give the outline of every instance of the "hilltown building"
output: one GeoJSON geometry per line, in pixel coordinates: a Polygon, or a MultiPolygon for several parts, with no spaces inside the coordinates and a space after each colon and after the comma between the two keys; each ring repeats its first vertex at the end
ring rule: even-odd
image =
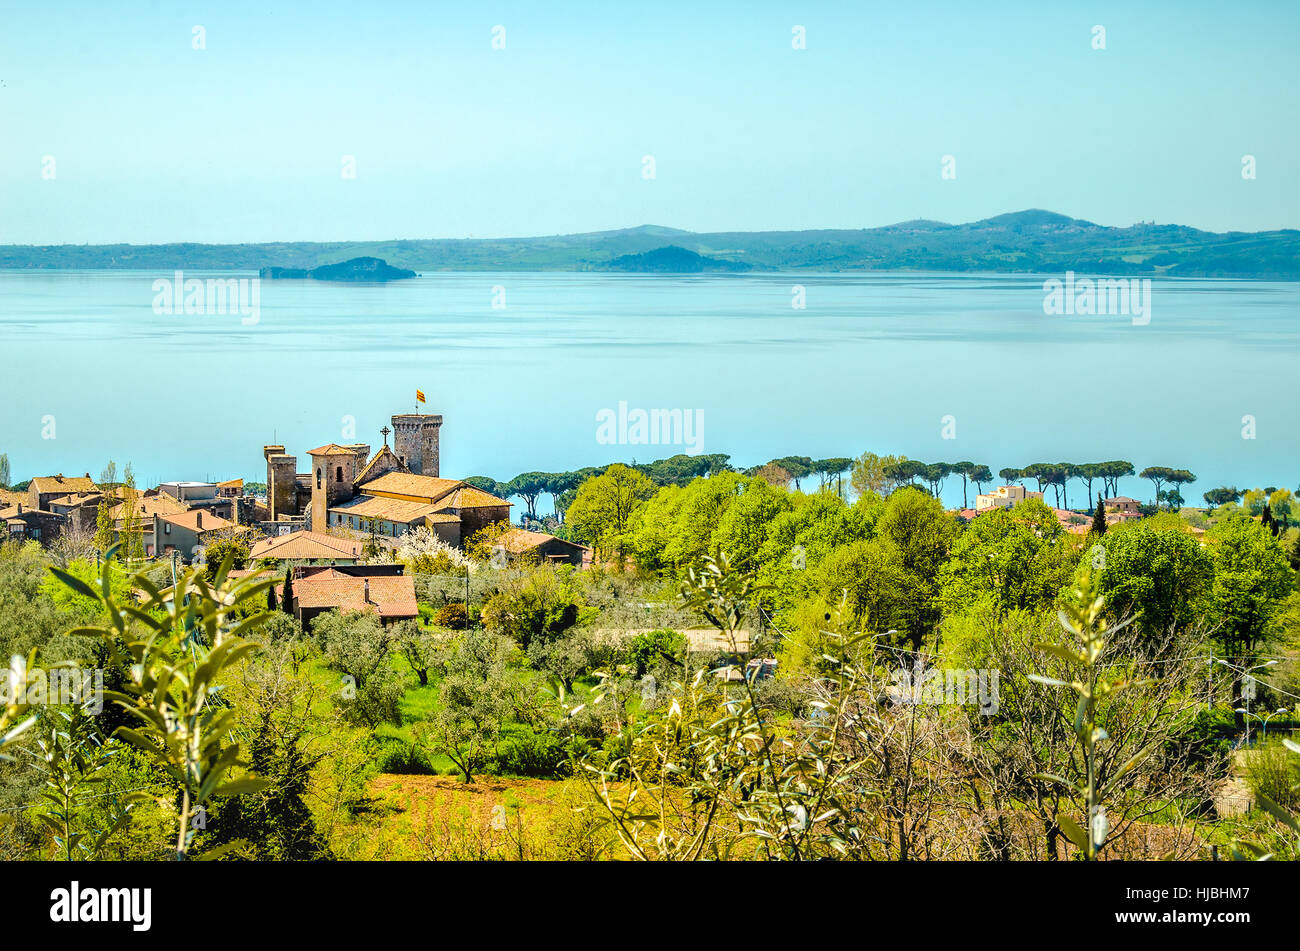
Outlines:
{"type": "Polygon", "coordinates": [[[297,473],[297,457],[286,453],[283,444],[263,446],[267,466],[268,522],[291,520],[317,532],[333,531],[361,536],[396,538],[416,528],[427,527],[448,544],[461,546],[475,533],[496,521],[509,520],[511,504],[459,480],[439,477],[441,415],[401,414],[392,417],[393,430],[383,429],[384,445],[371,457],[369,444],[327,444],[308,451],[312,466],[308,473],[297,473]],[[394,446],[388,446],[388,433],[394,433],[394,446]]]}
{"type": "Polygon", "coordinates": [[[1019,485],[1004,485],[989,493],[976,495],[975,511],[982,511],[995,508],[1004,508],[1013,506],[1028,499],[1034,499],[1043,500],[1042,492],[1030,491],[1019,485]]]}

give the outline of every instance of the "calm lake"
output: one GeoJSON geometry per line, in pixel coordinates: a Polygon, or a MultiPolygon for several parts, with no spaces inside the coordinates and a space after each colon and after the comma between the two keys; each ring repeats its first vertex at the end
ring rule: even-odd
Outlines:
{"type": "MultiPolygon", "coordinates": [[[[1046,316],[1042,276],[877,274],[863,275],[660,276],[544,273],[436,273],[387,285],[343,285],[304,281],[261,281],[257,323],[245,325],[238,314],[156,314],[154,281],[173,273],[112,271],[0,271],[0,451],[9,453],[14,481],[56,472],[97,475],[108,459],[132,463],[142,485],[172,479],[265,478],[262,444],[281,442],[307,466],[305,450],[331,441],[381,443],[379,431],[393,413],[413,411],[417,387],[427,394],[426,411],[442,413],[442,475],[509,478],[523,470],[564,470],[614,461],[651,460],[685,450],[681,445],[606,445],[596,438],[601,410],[698,410],[698,448],[746,466],[784,455],[851,456],[869,450],[931,461],[973,460],[997,469],[1039,461],[1128,459],[1137,464],[1190,468],[1200,480],[1183,491],[1190,505],[1215,484],[1297,486],[1300,462],[1292,399],[1300,344],[1300,284],[1196,280],[1153,282],[1149,323],[1137,325],[1127,316],[1046,316]],[[1254,417],[1255,439],[1242,438],[1245,416],[1254,417]]],[[[1131,478],[1120,491],[1149,500],[1151,483],[1131,478]]],[[[943,492],[950,505],[961,502],[960,481],[952,477],[943,492]]],[[[185,278],[256,276],[186,271],[185,278]]],[[[1070,501],[1082,506],[1082,488],[1074,483],[1070,501]]]]}

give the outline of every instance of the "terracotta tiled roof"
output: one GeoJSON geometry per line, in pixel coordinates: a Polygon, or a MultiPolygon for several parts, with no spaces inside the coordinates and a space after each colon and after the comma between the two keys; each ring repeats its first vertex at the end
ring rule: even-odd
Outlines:
{"type": "Polygon", "coordinates": [[[356,454],[356,450],[331,443],[314,449],[308,450],[306,454],[311,455],[356,454]]]}
{"type": "Polygon", "coordinates": [[[27,504],[29,496],[24,492],[15,492],[3,489],[0,489],[0,506],[15,505],[19,503],[27,504]]]}
{"type": "MultiPolygon", "coordinates": [[[[165,494],[150,496],[137,496],[134,508],[138,516],[145,517],[179,515],[189,511],[188,506],[165,494]]],[[[126,513],[126,502],[119,502],[110,509],[109,516],[115,521],[123,519],[126,513]]]]}
{"type": "Polygon", "coordinates": [[[217,483],[218,488],[222,488],[237,487],[242,488],[244,481],[242,478],[238,478],[217,483]]]}
{"type": "Polygon", "coordinates": [[[317,575],[302,578],[294,582],[293,591],[299,609],[324,609],[335,608],[341,611],[375,611],[383,618],[412,618],[419,615],[412,576],[338,577],[331,573],[330,578],[317,575]],[[366,582],[369,582],[369,600],[365,600],[366,582]]]}
{"type": "Polygon", "coordinates": [[[360,491],[368,494],[389,493],[387,494],[412,496],[432,502],[437,501],[465,484],[459,480],[445,479],[408,473],[389,472],[358,486],[360,491]]]}
{"type": "Polygon", "coordinates": [[[89,503],[98,503],[103,497],[102,493],[95,492],[90,493],[77,493],[52,499],[47,502],[47,505],[77,506],[89,503]]]}
{"type": "Polygon", "coordinates": [[[440,507],[456,509],[511,506],[511,503],[471,486],[466,485],[439,502],[440,507]]]}
{"type": "Polygon", "coordinates": [[[93,492],[96,488],[95,482],[88,477],[49,476],[34,478],[30,483],[36,487],[37,494],[56,493],[64,494],[93,492]]]}
{"type": "Polygon", "coordinates": [[[429,503],[377,497],[362,495],[346,503],[329,508],[330,512],[354,517],[380,519],[392,522],[409,523],[434,514],[437,508],[429,503]]]}
{"type": "Polygon", "coordinates": [[[360,557],[361,551],[360,543],[314,531],[299,531],[259,541],[252,547],[249,557],[254,560],[270,558],[289,560],[302,559],[348,559],[360,557]]]}
{"type": "Polygon", "coordinates": [[[212,513],[199,510],[187,510],[182,512],[173,514],[159,514],[161,521],[182,527],[191,531],[205,532],[228,529],[236,527],[235,523],[219,517],[212,513]]]}
{"type": "Polygon", "coordinates": [[[498,538],[498,543],[512,554],[517,554],[534,549],[549,541],[556,540],[580,549],[586,547],[560,539],[547,533],[533,532],[522,529],[513,528],[498,538]]]}

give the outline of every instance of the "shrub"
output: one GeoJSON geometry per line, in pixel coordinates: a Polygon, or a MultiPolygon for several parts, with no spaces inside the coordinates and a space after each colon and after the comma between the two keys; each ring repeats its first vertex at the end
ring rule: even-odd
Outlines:
{"type": "Polygon", "coordinates": [[[493,769],[495,773],[541,778],[549,778],[569,775],[569,750],[558,737],[548,733],[536,733],[529,730],[512,731],[498,746],[493,769]]]}
{"type": "Polygon", "coordinates": [[[433,621],[435,625],[453,630],[464,630],[468,625],[468,616],[464,604],[452,602],[445,605],[437,610],[433,617],[433,621]]]}
{"type": "Polygon", "coordinates": [[[1255,797],[1262,795],[1287,808],[1293,808],[1300,804],[1300,790],[1295,789],[1300,783],[1300,760],[1289,752],[1279,741],[1274,740],[1246,753],[1246,780],[1255,797]]]}
{"type": "Polygon", "coordinates": [[[628,663],[635,665],[637,677],[642,677],[652,668],[658,666],[660,662],[667,659],[680,664],[686,654],[687,642],[685,636],[673,630],[660,629],[639,635],[632,639],[627,650],[628,663]]]}
{"type": "Polygon", "coordinates": [[[380,772],[403,775],[435,775],[436,771],[424,750],[408,742],[397,738],[383,739],[374,761],[380,772]]]}

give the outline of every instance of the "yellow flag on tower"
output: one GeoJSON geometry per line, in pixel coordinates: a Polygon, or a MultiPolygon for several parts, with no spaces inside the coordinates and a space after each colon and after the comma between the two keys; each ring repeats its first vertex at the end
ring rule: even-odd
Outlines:
{"type": "Polygon", "coordinates": [[[416,395],[417,401],[421,403],[425,403],[426,401],[424,392],[418,389],[417,388],[416,395]]]}

